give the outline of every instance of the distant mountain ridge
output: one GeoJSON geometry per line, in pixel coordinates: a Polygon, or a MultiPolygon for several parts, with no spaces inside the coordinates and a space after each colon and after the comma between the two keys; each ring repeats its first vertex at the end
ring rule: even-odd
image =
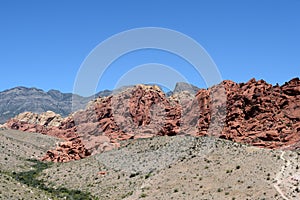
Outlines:
{"type": "Polygon", "coordinates": [[[73,102],[74,110],[84,109],[88,102],[96,97],[101,96],[108,96],[112,94],[112,91],[108,90],[105,90],[98,93],[89,97],[82,97],[82,96],[70,93],[63,93],[57,90],[50,90],[46,92],[41,89],[35,88],[34,87],[30,88],[20,86],[0,92],[0,124],[5,123],[9,119],[21,113],[26,111],[30,112],[39,113],[45,112],[49,110],[59,114],[64,117],[68,115],[72,112],[72,100],[73,102]]]}
{"type": "Polygon", "coordinates": [[[191,84],[189,84],[185,82],[178,82],[178,84],[177,82],[173,91],[173,94],[178,93],[185,91],[186,91],[194,95],[196,95],[196,93],[201,89],[191,84]]]}

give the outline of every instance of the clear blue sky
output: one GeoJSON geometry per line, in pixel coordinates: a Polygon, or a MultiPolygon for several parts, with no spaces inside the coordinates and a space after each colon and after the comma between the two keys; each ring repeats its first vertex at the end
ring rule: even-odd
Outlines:
{"type": "MultiPolygon", "coordinates": [[[[205,48],[217,65],[223,79],[228,79],[238,82],[244,82],[253,77],[272,83],[282,83],[300,75],[300,0],[220,0],[168,1],[164,0],[140,1],[127,0],[89,1],[53,0],[49,1],[31,0],[0,0],[0,64],[1,68],[0,91],[17,86],[37,87],[45,90],[56,89],[66,92],[72,92],[75,78],[81,64],[89,53],[101,42],[113,35],[129,29],[143,27],[162,27],[172,29],[190,36],[205,48]]],[[[117,60],[109,69],[97,89],[112,89],[124,72],[135,66],[151,62],[173,66],[181,73],[185,73],[190,82],[201,87],[205,87],[201,78],[194,77],[189,65],[174,55],[156,50],[147,50],[138,52],[133,52],[117,60]]]]}

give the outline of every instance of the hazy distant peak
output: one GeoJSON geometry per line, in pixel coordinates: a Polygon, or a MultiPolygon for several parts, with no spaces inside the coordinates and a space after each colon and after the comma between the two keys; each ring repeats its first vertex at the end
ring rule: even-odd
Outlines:
{"type": "Polygon", "coordinates": [[[178,93],[185,91],[187,91],[192,94],[196,94],[198,92],[199,88],[191,84],[184,82],[180,82],[176,83],[176,85],[173,91],[173,94],[178,93]]]}

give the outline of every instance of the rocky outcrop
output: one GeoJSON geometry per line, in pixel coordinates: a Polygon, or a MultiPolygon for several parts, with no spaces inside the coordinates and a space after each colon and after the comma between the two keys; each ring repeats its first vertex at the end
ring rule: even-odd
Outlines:
{"type": "Polygon", "coordinates": [[[281,86],[273,86],[262,80],[258,81],[252,79],[248,82],[244,84],[236,84],[232,82],[227,82],[227,85],[231,85],[226,87],[227,93],[227,114],[226,125],[220,137],[232,140],[238,142],[248,143],[256,146],[272,148],[278,148],[287,147],[298,142],[300,139],[299,135],[300,115],[300,95],[296,93],[300,85],[298,77],[281,86]]]}
{"type": "Polygon", "coordinates": [[[157,86],[138,85],[124,90],[107,97],[100,97],[90,102],[85,110],[77,111],[66,118],[62,118],[50,112],[42,115],[27,113],[22,114],[15,118],[8,121],[6,125],[8,128],[41,133],[66,139],[68,145],[62,144],[55,150],[48,151],[44,159],[60,162],[79,159],[89,155],[113,149],[120,146],[120,141],[124,140],[166,135],[190,134],[196,136],[204,136],[211,135],[237,142],[246,143],[260,147],[294,149],[300,147],[300,87],[300,80],[296,78],[281,86],[273,86],[262,80],[257,81],[252,79],[246,83],[237,83],[230,81],[224,81],[220,84],[207,89],[200,89],[195,96],[187,91],[178,92],[168,98],[157,86]]]}
{"type": "Polygon", "coordinates": [[[77,132],[80,133],[84,143],[88,149],[95,153],[114,148],[119,146],[119,141],[130,139],[151,137],[157,135],[174,135],[178,133],[178,129],[180,117],[180,110],[170,103],[158,86],[138,85],[132,88],[128,88],[123,91],[108,97],[95,99],[87,108],[86,110],[74,113],[72,118],[75,124],[77,132]]]}
{"type": "MultiPolygon", "coordinates": [[[[49,111],[39,114],[29,112],[25,112],[18,115],[13,119],[17,122],[22,122],[35,125],[48,126],[52,126],[56,127],[60,126],[63,119],[60,115],[55,113],[51,111],[49,111]]],[[[24,131],[26,131],[27,130],[22,130],[24,131]]],[[[10,122],[12,122],[11,120],[10,122]]],[[[20,128],[22,129],[22,127],[20,128]]]]}
{"type": "MultiPolygon", "coordinates": [[[[198,131],[195,135],[203,136],[204,135],[214,135],[218,137],[238,142],[250,144],[256,146],[270,148],[284,148],[295,149],[295,145],[300,143],[299,129],[300,123],[300,99],[299,90],[300,82],[298,78],[295,78],[281,86],[273,86],[262,80],[257,81],[252,79],[246,83],[237,83],[230,81],[224,81],[220,84],[226,89],[226,107],[220,105],[216,105],[215,113],[212,115],[212,105],[219,103],[213,103],[211,99],[215,86],[206,90],[200,90],[195,97],[199,106],[197,111],[198,115],[198,131]],[[223,126],[222,131],[211,132],[207,131],[212,127],[212,119],[223,126]],[[226,118],[222,120],[221,115],[226,111],[226,118]]],[[[194,121],[196,113],[194,113],[191,119],[187,113],[187,121],[194,121]]],[[[194,108],[189,112],[195,112],[194,108]]],[[[219,97],[223,95],[217,95],[219,97]]]]}
{"type": "Polygon", "coordinates": [[[73,139],[65,142],[61,142],[58,147],[54,150],[51,150],[47,151],[46,155],[41,159],[45,161],[62,162],[67,162],[73,160],[78,160],[86,157],[90,155],[91,155],[89,151],[84,146],[79,138],[75,138],[73,139]]]}

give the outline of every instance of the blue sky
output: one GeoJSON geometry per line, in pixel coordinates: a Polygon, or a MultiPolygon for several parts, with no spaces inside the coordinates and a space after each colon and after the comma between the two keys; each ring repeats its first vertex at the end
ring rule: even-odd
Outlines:
{"type": "MultiPolygon", "coordinates": [[[[257,79],[263,79],[273,84],[282,83],[300,75],[300,0],[225,0],[164,1],[160,0],[144,1],[122,0],[98,1],[65,1],[1,0],[0,5],[0,64],[1,68],[0,91],[17,86],[37,87],[45,90],[56,89],[66,92],[72,92],[76,75],[83,61],[98,44],[115,34],[134,28],[147,27],[162,27],[178,31],[189,36],[202,45],[217,65],[223,79],[228,79],[238,82],[244,82],[253,77],[257,79]]],[[[206,87],[202,79],[194,73],[193,67],[177,56],[163,51],[149,49],[130,53],[121,57],[112,64],[102,78],[98,86],[98,90],[113,88],[125,72],[137,66],[147,63],[159,63],[173,67],[180,73],[185,75],[189,82],[200,87],[206,87]]]]}

